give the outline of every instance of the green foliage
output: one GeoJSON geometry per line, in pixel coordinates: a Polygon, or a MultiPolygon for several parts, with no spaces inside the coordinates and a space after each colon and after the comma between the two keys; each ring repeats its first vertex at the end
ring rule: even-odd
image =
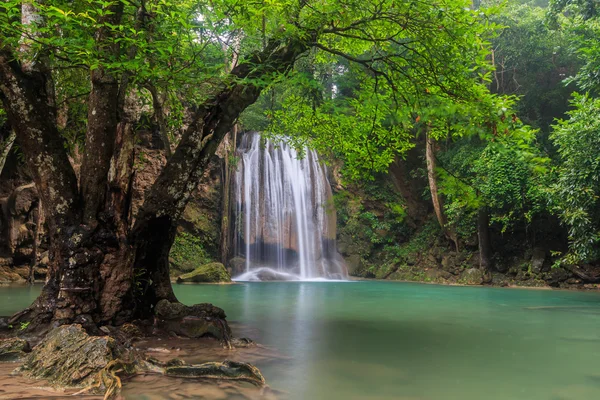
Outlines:
{"type": "Polygon", "coordinates": [[[520,96],[516,106],[516,113],[525,123],[541,129],[541,144],[551,151],[547,136],[550,126],[555,118],[562,117],[568,108],[568,102],[573,85],[565,85],[563,80],[576,72],[581,63],[577,58],[572,55],[571,49],[575,36],[570,31],[550,29],[545,21],[547,10],[544,4],[538,5],[530,1],[523,2],[509,1],[503,11],[493,17],[494,21],[505,27],[500,35],[493,39],[495,69],[490,89],[496,93],[520,96]]]}
{"type": "Polygon", "coordinates": [[[558,177],[556,183],[552,187],[552,197],[554,209],[560,217],[564,224],[568,225],[571,253],[567,261],[574,262],[597,260],[600,255],[598,248],[600,237],[600,151],[600,99],[593,99],[585,95],[575,95],[573,102],[574,109],[569,112],[569,119],[558,121],[551,138],[557,147],[560,158],[560,163],[556,172],[558,177]]]}
{"type": "Polygon", "coordinates": [[[548,21],[550,26],[557,29],[562,28],[571,33],[574,39],[571,48],[572,52],[579,57],[583,65],[575,76],[570,79],[576,81],[579,86],[585,90],[592,90],[597,91],[600,87],[600,42],[598,39],[600,32],[600,6],[596,0],[551,0],[548,15],[548,21]]]}
{"type": "Polygon", "coordinates": [[[211,261],[211,260],[202,245],[200,238],[185,232],[179,232],[176,237],[170,253],[170,257],[176,266],[183,266],[187,265],[198,266],[205,264],[211,261]]]}
{"type": "Polygon", "coordinates": [[[429,219],[407,242],[399,244],[394,244],[386,246],[385,250],[389,258],[388,262],[394,265],[404,265],[410,262],[414,263],[417,257],[431,248],[434,244],[437,238],[441,233],[441,228],[435,219],[429,219]]]}

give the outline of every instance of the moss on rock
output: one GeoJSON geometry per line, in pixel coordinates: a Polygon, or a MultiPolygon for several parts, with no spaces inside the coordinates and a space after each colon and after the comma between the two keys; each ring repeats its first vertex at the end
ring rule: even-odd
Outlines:
{"type": "Polygon", "coordinates": [[[158,325],[163,329],[181,336],[196,338],[198,337],[209,336],[228,342],[231,335],[231,331],[226,321],[226,316],[223,310],[219,308],[207,303],[188,306],[177,302],[173,302],[163,299],[157,303],[155,309],[158,325]]]}
{"type": "Polygon", "coordinates": [[[89,336],[81,325],[66,325],[54,329],[38,344],[27,358],[21,369],[28,377],[39,379],[46,379],[53,385],[63,387],[87,387],[97,384],[98,375],[113,361],[121,357],[123,350],[113,338],[106,336],[89,336]]]}
{"type": "Polygon", "coordinates": [[[208,283],[231,282],[231,278],[223,264],[216,262],[213,263],[205,264],[191,272],[182,275],[177,278],[177,283],[208,283]]]}
{"type": "Polygon", "coordinates": [[[4,339],[0,340],[0,361],[16,361],[25,357],[28,350],[29,352],[29,346],[28,342],[22,339],[16,338],[12,338],[8,339],[4,339]]]}

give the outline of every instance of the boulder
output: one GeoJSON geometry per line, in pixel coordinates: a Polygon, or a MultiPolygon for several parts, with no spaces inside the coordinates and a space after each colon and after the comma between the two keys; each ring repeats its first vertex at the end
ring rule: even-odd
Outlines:
{"type": "Polygon", "coordinates": [[[189,378],[211,378],[223,380],[240,380],[248,382],[261,387],[266,385],[265,379],[259,370],[254,366],[247,363],[231,361],[227,360],[223,362],[209,362],[197,365],[188,365],[178,360],[180,362],[174,362],[177,360],[173,360],[164,366],[164,374],[167,376],[189,378]]]}
{"type": "Polygon", "coordinates": [[[356,276],[359,271],[360,271],[362,262],[361,258],[358,254],[354,254],[349,256],[344,259],[348,270],[348,274],[352,276],[356,276]]]}
{"type": "Polygon", "coordinates": [[[480,269],[476,268],[471,268],[464,271],[461,276],[461,280],[465,283],[471,285],[481,285],[485,280],[484,272],[480,269]]]}
{"type": "Polygon", "coordinates": [[[535,274],[538,274],[542,272],[546,256],[546,252],[545,248],[537,247],[533,249],[533,253],[531,259],[531,272],[535,274]]]}
{"type": "Polygon", "coordinates": [[[28,342],[22,339],[16,338],[12,338],[8,339],[0,339],[0,361],[4,362],[9,361],[17,361],[25,357],[27,352],[30,350],[28,342]]]}
{"type": "Polygon", "coordinates": [[[560,283],[565,281],[573,275],[568,271],[561,267],[557,268],[552,268],[548,274],[545,279],[549,285],[554,287],[559,286],[560,283]]]}
{"type": "Polygon", "coordinates": [[[108,367],[110,363],[121,356],[124,351],[113,338],[106,336],[89,336],[80,324],[61,326],[50,331],[44,339],[37,345],[26,359],[20,371],[31,378],[48,380],[52,385],[64,387],[87,387],[95,384],[100,373],[108,367]]]}
{"type": "Polygon", "coordinates": [[[231,276],[236,276],[246,272],[246,259],[241,257],[235,257],[231,259],[230,259],[228,263],[228,271],[230,272],[231,276]]]}
{"type": "Polygon", "coordinates": [[[197,268],[192,272],[182,275],[177,278],[177,283],[208,283],[231,282],[231,278],[223,264],[216,262],[210,263],[197,268]]]}
{"type": "Polygon", "coordinates": [[[7,267],[0,267],[0,283],[25,283],[26,281],[25,279],[11,268],[7,267]]]}
{"type": "Polygon", "coordinates": [[[210,336],[222,340],[228,341],[231,334],[231,331],[226,321],[226,316],[223,310],[219,308],[207,303],[188,306],[178,302],[173,302],[163,299],[156,304],[155,309],[155,313],[159,327],[180,336],[195,338],[206,336],[210,336]]]}

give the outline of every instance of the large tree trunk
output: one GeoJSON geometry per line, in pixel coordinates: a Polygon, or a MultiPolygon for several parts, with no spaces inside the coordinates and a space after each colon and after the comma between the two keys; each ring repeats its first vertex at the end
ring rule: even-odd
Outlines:
{"type": "Polygon", "coordinates": [[[459,251],[459,245],[458,238],[455,231],[450,227],[448,226],[448,222],[444,212],[443,199],[439,193],[437,179],[435,149],[435,141],[427,132],[426,137],[426,160],[429,184],[433,207],[438,221],[443,231],[448,238],[454,242],[456,251],[459,251]]]}

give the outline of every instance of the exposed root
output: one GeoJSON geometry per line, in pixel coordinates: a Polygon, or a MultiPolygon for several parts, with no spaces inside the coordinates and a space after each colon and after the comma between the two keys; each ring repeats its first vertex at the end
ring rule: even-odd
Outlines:
{"type": "MultiPolygon", "coordinates": [[[[47,379],[52,385],[59,387],[85,387],[74,395],[103,393],[105,400],[115,399],[122,390],[122,377],[128,377],[143,373],[158,373],[168,377],[196,379],[236,380],[247,382],[259,387],[266,387],[265,379],[256,366],[247,363],[231,361],[217,362],[210,362],[199,364],[186,364],[183,360],[174,359],[164,363],[150,357],[121,341],[109,336],[89,336],[80,325],[65,325],[51,331],[44,339],[27,357],[20,371],[33,378],[47,379]]],[[[231,347],[231,340],[228,334],[222,339],[231,347]]]]}

